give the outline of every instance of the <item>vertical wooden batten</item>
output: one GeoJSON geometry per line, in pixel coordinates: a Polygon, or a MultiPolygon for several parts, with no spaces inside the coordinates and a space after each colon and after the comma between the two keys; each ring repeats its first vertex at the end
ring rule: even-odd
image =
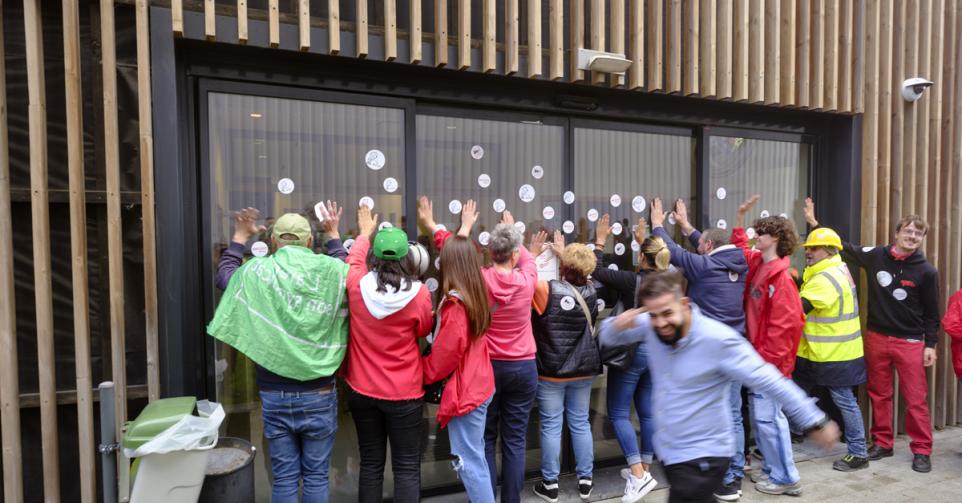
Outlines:
{"type": "Polygon", "coordinates": [[[238,43],[241,45],[246,45],[249,39],[248,20],[248,11],[247,0],[237,0],[237,21],[238,43]]]}
{"type": "Polygon", "coordinates": [[[183,17],[183,0],[171,0],[170,5],[171,9],[172,29],[173,32],[176,37],[182,37],[184,32],[183,17]]]}
{"type": "Polygon", "coordinates": [[[664,87],[664,80],[663,76],[664,68],[663,60],[664,43],[663,39],[665,22],[663,4],[662,0],[647,0],[647,22],[642,21],[645,25],[647,36],[646,46],[647,50],[647,78],[646,87],[648,91],[661,91],[664,87]]]}
{"type": "Polygon", "coordinates": [[[204,0],[204,11],[205,33],[205,38],[209,41],[214,41],[216,38],[216,25],[215,0],[204,0]]]}
{"type": "MultiPolygon", "coordinates": [[[[152,94],[150,64],[149,0],[137,0],[136,5],[138,110],[141,180],[141,199],[143,234],[143,252],[144,270],[146,341],[148,400],[152,401],[160,398],[160,379],[159,330],[157,290],[156,232],[153,151],[152,113],[151,100],[152,94]]],[[[83,388],[78,381],[78,389],[91,389],[94,383],[89,383],[83,388]]]]}
{"type": "Polygon", "coordinates": [[[811,50],[811,9],[810,0],[797,0],[796,35],[796,103],[799,107],[806,108],[811,106],[810,94],[811,94],[810,72],[811,50]]]}
{"type": "MultiPolygon", "coordinates": [[[[73,314],[75,378],[77,394],[78,456],[80,487],[79,499],[85,503],[95,503],[97,494],[95,443],[93,408],[89,313],[87,245],[86,232],[85,182],[83,140],[83,107],[80,44],[80,27],[77,1],[65,0],[62,3],[63,19],[67,153],[69,188],[71,267],[73,314]]],[[[145,293],[156,300],[156,282],[149,286],[145,285],[145,293]]],[[[138,3],[138,14],[143,2],[138,3]]]]}
{"type": "MultiPolygon", "coordinates": [[[[606,48],[606,37],[605,0],[591,0],[590,23],[590,49],[604,52],[606,48]]],[[[598,72],[591,72],[591,83],[596,85],[604,82],[606,74],[598,72]]]]}
{"type": "MultiPolygon", "coordinates": [[[[328,0],[328,54],[335,55],[340,53],[340,8],[338,0],[328,0]]],[[[305,51],[310,49],[310,2],[302,0],[299,11],[299,28],[300,50],[305,51]]],[[[359,12],[355,25],[357,41],[357,51],[358,57],[367,53],[367,31],[366,0],[358,4],[363,3],[365,12],[359,12]],[[365,14],[363,20],[361,14],[365,14]],[[363,45],[361,42],[363,34],[363,45]]]]}
{"type": "MultiPolygon", "coordinates": [[[[409,3],[409,36],[408,40],[409,44],[409,62],[412,64],[420,64],[423,58],[423,53],[422,40],[423,36],[422,21],[422,9],[421,0],[411,0],[409,3]]],[[[366,2],[357,2],[359,5],[366,2]]]]}
{"type": "MultiPolygon", "coordinates": [[[[368,6],[366,1],[358,1],[355,5],[356,9],[355,14],[355,23],[356,53],[358,58],[365,58],[369,53],[369,33],[368,6]]],[[[419,9],[420,4],[419,0],[412,3],[412,25],[413,23],[413,13],[415,9],[419,9]]],[[[415,64],[413,51],[415,51],[415,45],[412,39],[412,54],[411,63],[415,64]]],[[[329,5],[328,25],[332,25],[331,14],[331,9],[329,5]]],[[[329,54],[332,46],[330,39],[331,35],[329,32],[329,54]]],[[[335,2],[338,0],[329,0],[329,2],[335,2]]],[[[417,43],[417,49],[421,48],[417,43]]]]}
{"type": "Polygon", "coordinates": [[[628,89],[639,89],[644,86],[645,66],[645,33],[644,10],[645,4],[644,0],[630,0],[629,7],[629,52],[628,56],[632,61],[631,66],[628,71],[628,89]]]}
{"type": "MultiPolygon", "coordinates": [[[[610,11],[609,44],[608,51],[614,53],[625,54],[625,0],[609,0],[610,11]]],[[[617,87],[624,84],[624,75],[611,74],[610,79],[610,86],[617,87]]]]}
{"type": "Polygon", "coordinates": [[[539,78],[542,74],[542,42],[541,19],[541,0],[528,0],[527,7],[527,78],[539,78]]]}
{"type": "Polygon", "coordinates": [[[682,21],[683,13],[682,4],[681,0],[667,0],[668,9],[667,18],[668,26],[666,55],[668,68],[667,73],[666,91],[670,93],[676,93],[682,91],[682,67],[683,25],[682,21]]]}
{"type": "MultiPolygon", "coordinates": [[[[107,208],[107,235],[110,347],[112,375],[116,394],[115,421],[116,431],[121,431],[127,417],[127,402],[126,397],[127,381],[126,376],[125,309],[124,294],[122,218],[120,196],[120,176],[119,145],[116,50],[113,0],[101,0],[101,35],[104,138],[104,153],[107,208]]],[[[119,462],[117,467],[121,470],[124,463],[119,462]]]]}
{"type": "MultiPolygon", "coordinates": [[[[929,186],[929,146],[932,140],[929,125],[931,106],[939,90],[930,88],[916,104],[916,134],[917,144],[915,149],[916,159],[916,176],[915,193],[916,211],[924,217],[930,204],[930,194],[932,190],[937,191],[937,186],[929,186]]],[[[931,21],[932,0],[921,0],[918,25],[918,40],[916,74],[931,79],[930,67],[931,51],[931,38],[932,34],[931,21]]],[[[937,250],[939,235],[938,229],[931,229],[927,236],[927,247],[931,247],[937,250]]],[[[939,265],[939,254],[930,252],[926,255],[934,260],[934,264],[939,265]]]]}
{"type": "Polygon", "coordinates": [[[796,61],[796,5],[795,0],[781,0],[780,13],[780,63],[779,67],[780,101],[783,105],[793,105],[797,104],[795,75],[796,61]]]}
{"type": "Polygon", "coordinates": [[[59,432],[57,423],[52,281],[51,276],[51,252],[48,189],[47,129],[43,37],[40,0],[25,0],[24,5],[24,26],[27,75],[29,122],[29,158],[30,172],[33,256],[38,376],[38,386],[40,397],[41,446],[43,482],[43,498],[49,502],[60,501],[59,444],[59,432]]]}
{"type": "MultiPolygon", "coordinates": [[[[19,388],[19,367],[17,346],[13,241],[7,239],[0,241],[0,438],[2,469],[3,501],[10,503],[23,503],[23,478],[19,388]]],[[[5,34],[2,21],[0,24],[0,234],[13,237],[10,188],[8,123],[7,118],[5,50],[5,34]]]]}
{"type": "Polygon", "coordinates": [[[717,17],[716,0],[702,0],[699,9],[700,14],[699,23],[699,94],[706,97],[715,97],[717,93],[716,76],[717,46],[716,35],[717,17]]]}
{"type": "Polygon", "coordinates": [[[270,47],[275,48],[279,47],[280,43],[279,9],[278,0],[268,0],[268,43],[270,47]]]}
{"type": "Polygon", "coordinates": [[[717,55],[716,94],[719,99],[727,99],[732,97],[732,64],[733,56],[732,52],[733,34],[733,9],[732,0],[719,0],[717,7],[717,20],[716,47],[717,55]]]}
{"type": "Polygon", "coordinates": [[[691,0],[683,3],[684,7],[684,30],[682,94],[687,95],[693,95],[699,93],[699,34],[700,26],[699,11],[700,5],[699,0],[691,0]]]}
{"type": "Polygon", "coordinates": [[[734,29],[733,40],[733,100],[738,101],[746,101],[749,97],[749,32],[749,9],[748,0],[734,0],[733,13],[733,25],[734,29]]]}
{"type": "MultiPolygon", "coordinates": [[[[549,31],[549,80],[561,80],[564,76],[564,15],[563,0],[550,0],[549,9],[550,22],[549,31]]],[[[492,19],[492,27],[494,23],[492,19]]]]}
{"type": "Polygon", "coordinates": [[[893,33],[893,8],[892,3],[886,0],[879,0],[879,83],[878,90],[879,116],[878,175],[878,189],[877,193],[878,207],[876,222],[877,235],[882,239],[887,238],[890,232],[888,226],[890,211],[890,203],[892,116],[893,112],[892,97],[893,33]]]}
{"type": "Polygon", "coordinates": [[[471,11],[470,0],[459,0],[458,5],[458,69],[462,70],[470,68],[471,64],[471,11]]]}
{"type": "Polygon", "coordinates": [[[765,65],[764,100],[766,104],[774,104],[781,103],[780,93],[781,89],[780,82],[780,60],[781,56],[780,31],[781,24],[780,7],[780,0],[766,0],[765,9],[765,40],[764,45],[766,50],[765,65]]]}
{"type": "Polygon", "coordinates": [[[397,23],[396,0],[384,0],[383,4],[384,16],[384,60],[388,62],[394,61],[397,57],[397,23]]]}
{"type": "Polygon", "coordinates": [[[852,111],[852,87],[854,54],[853,49],[855,45],[853,41],[853,10],[855,6],[853,2],[846,1],[841,3],[839,34],[839,59],[838,64],[839,68],[838,87],[838,110],[845,112],[852,111]]]}
{"type": "Polygon", "coordinates": [[[838,106],[838,84],[839,42],[838,38],[839,32],[839,18],[838,3],[834,0],[825,0],[824,39],[823,45],[824,49],[824,93],[823,102],[825,110],[836,110],[838,106]]]}
{"type": "Polygon", "coordinates": [[[811,0],[812,8],[811,16],[810,55],[811,64],[810,77],[810,106],[815,109],[822,109],[824,105],[824,96],[825,74],[824,66],[825,58],[825,31],[824,27],[825,21],[825,0],[811,0]]]}
{"type": "Polygon", "coordinates": [[[505,75],[513,75],[519,71],[520,48],[519,36],[519,29],[520,17],[518,0],[505,0],[505,75]]]}
{"type": "Polygon", "coordinates": [[[767,48],[765,44],[765,32],[763,24],[765,19],[764,0],[750,0],[749,7],[749,21],[748,40],[749,46],[748,69],[748,100],[753,103],[764,102],[765,81],[767,77],[765,73],[765,57],[767,48]]]}
{"type": "MultiPolygon", "coordinates": [[[[300,0],[298,10],[298,22],[299,44],[299,49],[306,52],[310,50],[311,41],[310,26],[310,0],[300,0]]],[[[329,47],[333,48],[330,33],[335,31],[331,22],[329,21],[328,31],[329,31],[329,47]]],[[[336,31],[339,43],[339,25],[336,31]]]]}
{"type": "MultiPolygon", "coordinates": [[[[482,71],[486,73],[493,72],[496,68],[496,58],[497,54],[496,43],[496,24],[497,19],[496,4],[496,0],[483,0],[483,16],[482,71]]],[[[551,0],[554,2],[560,2],[560,0],[551,0]]],[[[552,29],[557,28],[552,23],[552,29]]]]}
{"type": "MultiPolygon", "coordinates": [[[[863,213],[874,216],[877,212],[878,154],[879,137],[878,132],[878,117],[879,103],[877,98],[879,83],[879,49],[878,45],[879,23],[879,2],[888,0],[867,0],[865,19],[865,58],[863,62],[866,74],[864,93],[870,97],[866,102],[862,134],[862,161],[861,174],[862,180],[861,205],[863,213]]],[[[862,243],[877,243],[877,234],[874,225],[861,225],[860,239],[862,243]]]]}
{"type": "Polygon", "coordinates": [[[585,47],[584,17],[585,11],[584,0],[570,0],[569,5],[570,12],[569,35],[569,57],[570,73],[569,80],[572,82],[578,82],[584,80],[585,71],[578,69],[577,58],[577,54],[579,50],[585,47]]]}
{"type": "MultiPolygon", "coordinates": [[[[899,96],[903,110],[902,133],[902,182],[901,186],[902,212],[896,219],[905,214],[918,212],[915,199],[916,165],[916,138],[919,131],[917,120],[921,100],[911,103],[905,101],[899,96]]],[[[903,50],[902,71],[898,89],[901,90],[901,81],[909,76],[917,76],[918,64],[919,32],[918,28],[920,0],[907,0],[903,2],[905,16],[903,25],[903,50]]]]}
{"type": "Polygon", "coordinates": [[[435,59],[435,65],[438,67],[443,67],[447,65],[448,61],[448,43],[447,0],[435,0],[434,7],[435,14],[434,33],[435,59]]]}

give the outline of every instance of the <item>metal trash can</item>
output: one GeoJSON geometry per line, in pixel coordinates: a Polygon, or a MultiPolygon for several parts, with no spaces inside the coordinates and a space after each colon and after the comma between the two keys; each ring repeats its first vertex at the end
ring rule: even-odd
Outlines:
{"type": "Polygon", "coordinates": [[[207,462],[206,475],[198,503],[219,503],[223,502],[242,503],[253,503],[255,499],[254,486],[254,460],[257,449],[248,441],[243,439],[230,437],[221,437],[214,448],[210,450],[207,462]]]}
{"type": "MultiPolygon", "coordinates": [[[[191,450],[175,450],[170,452],[147,454],[137,458],[138,462],[130,496],[130,503],[196,502],[202,488],[209,450],[216,444],[216,434],[208,444],[191,450]]],[[[177,397],[157,400],[148,404],[137,418],[127,423],[123,439],[123,448],[134,451],[181,421],[184,417],[193,415],[196,404],[195,397],[177,397]]]]}

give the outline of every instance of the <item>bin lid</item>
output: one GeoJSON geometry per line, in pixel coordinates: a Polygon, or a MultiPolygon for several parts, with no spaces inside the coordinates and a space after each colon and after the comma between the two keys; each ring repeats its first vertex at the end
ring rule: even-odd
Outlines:
{"type": "Polygon", "coordinates": [[[196,397],[184,396],[156,400],[148,404],[136,418],[126,424],[125,432],[123,438],[123,447],[131,449],[136,449],[176,423],[185,416],[193,414],[196,404],[196,397]]]}

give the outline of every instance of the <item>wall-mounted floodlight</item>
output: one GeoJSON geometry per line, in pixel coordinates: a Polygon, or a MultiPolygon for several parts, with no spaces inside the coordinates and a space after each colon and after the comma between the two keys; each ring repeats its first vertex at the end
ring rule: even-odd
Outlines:
{"type": "Polygon", "coordinates": [[[579,70],[586,70],[604,73],[623,74],[632,64],[630,60],[626,58],[625,54],[591,50],[582,48],[577,51],[577,65],[579,70]]]}
{"type": "Polygon", "coordinates": [[[905,80],[902,85],[901,94],[904,99],[909,102],[913,102],[919,100],[927,88],[933,85],[933,82],[921,77],[916,77],[905,80]]]}

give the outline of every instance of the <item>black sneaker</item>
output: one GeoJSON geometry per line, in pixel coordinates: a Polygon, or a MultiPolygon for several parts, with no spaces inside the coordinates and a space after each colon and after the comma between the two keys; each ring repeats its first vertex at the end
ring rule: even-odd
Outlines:
{"type": "Polygon", "coordinates": [[[533,486],[533,492],[541,499],[550,503],[556,503],[558,500],[559,491],[558,480],[553,481],[541,481],[533,486]]]}
{"type": "Polygon", "coordinates": [[[850,472],[870,467],[869,466],[869,458],[859,457],[849,454],[848,454],[833,463],[833,469],[844,472],[850,472]]]}
{"type": "Polygon", "coordinates": [[[921,454],[915,454],[912,464],[912,469],[917,472],[923,473],[927,473],[931,471],[931,463],[929,455],[921,454]]]}
{"type": "Polygon", "coordinates": [[[887,449],[879,446],[876,444],[870,447],[868,451],[868,459],[874,461],[879,460],[886,457],[892,457],[894,453],[893,454],[893,449],[889,448],[887,449]]]}
{"type": "Polygon", "coordinates": [[[718,501],[727,502],[731,502],[738,501],[742,494],[741,485],[742,479],[735,479],[731,483],[722,485],[719,489],[714,492],[713,495],[718,501]]]}
{"type": "Polygon", "coordinates": [[[579,493],[580,497],[583,501],[587,501],[591,494],[593,487],[592,477],[580,477],[578,482],[579,488],[579,493]]]}

